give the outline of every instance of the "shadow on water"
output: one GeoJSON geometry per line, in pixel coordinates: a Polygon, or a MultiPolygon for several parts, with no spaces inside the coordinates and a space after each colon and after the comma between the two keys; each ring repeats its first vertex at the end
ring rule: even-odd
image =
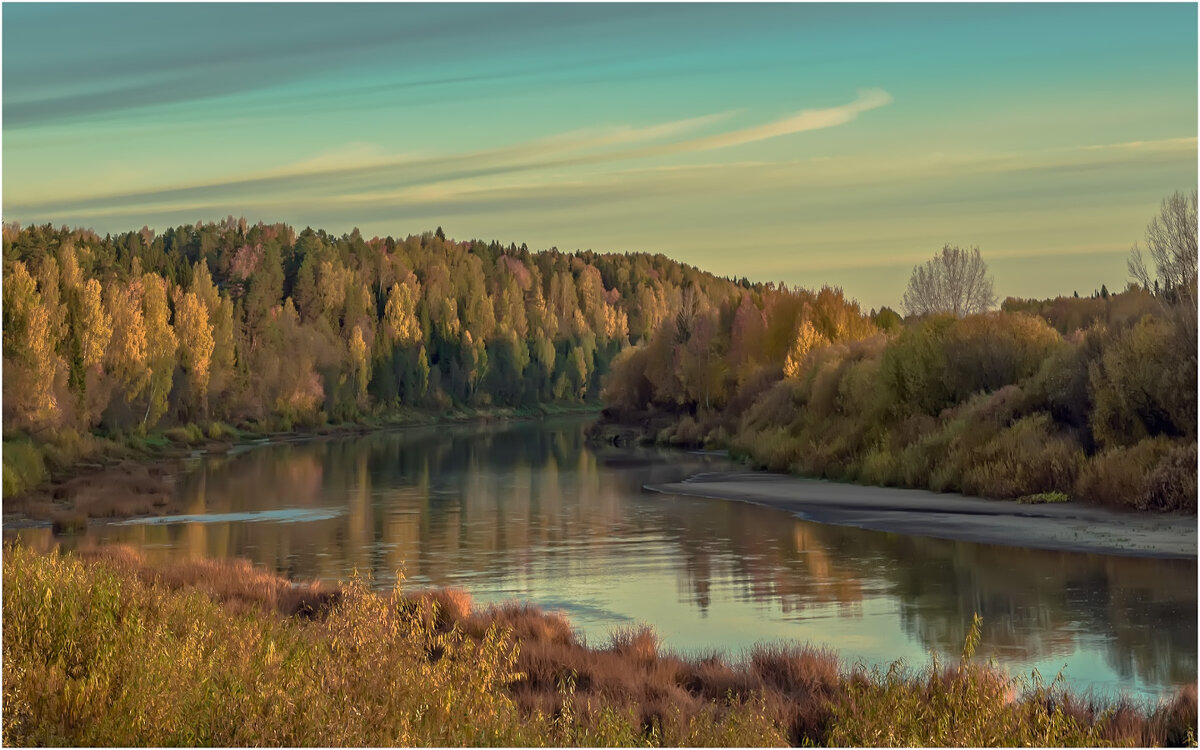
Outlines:
{"type": "Polygon", "coordinates": [[[459,585],[483,603],[517,597],[567,612],[588,638],[601,639],[612,627],[642,620],[656,625],[670,646],[683,650],[740,649],[760,640],[794,638],[827,644],[852,660],[880,663],[899,657],[920,663],[930,651],[957,654],[974,612],[983,615],[983,654],[1018,672],[1036,667],[1051,678],[1064,664],[1074,685],[1153,696],[1197,678],[1197,562],[1144,559],[1034,550],[914,537],[804,522],[779,511],[738,503],[643,493],[640,487],[730,466],[723,456],[644,449],[595,448],[586,444],[584,419],[559,419],[540,423],[426,428],[376,433],[355,438],[264,446],[238,455],[208,457],[178,482],[186,508],[180,516],[148,523],[93,523],[85,534],[55,539],[49,529],[5,530],[35,545],[75,547],[117,542],[139,546],[152,556],[246,557],[290,576],[336,580],[356,571],[390,587],[401,569],[410,585],[459,585]]]}

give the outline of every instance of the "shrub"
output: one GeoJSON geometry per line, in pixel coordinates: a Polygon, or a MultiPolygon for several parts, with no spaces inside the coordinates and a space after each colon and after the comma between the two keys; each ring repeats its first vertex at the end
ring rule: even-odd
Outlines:
{"type": "Polygon", "coordinates": [[[1099,356],[1102,333],[1099,329],[1092,329],[1086,335],[1080,335],[1067,344],[1053,351],[1027,386],[1030,404],[1048,411],[1056,421],[1078,428],[1088,427],[1093,407],[1089,385],[1089,365],[1099,356]]]}
{"type": "Polygon", "coordinates": [[[1169,511],[1178,510],[1193,512],[1197,511],[1197,444],[1193,442],[1173,446],[1158,463],[1147,479],[1141,507],[1148,509],[1169,511]]]}
{"type": "Polygon", "coordinates": [[[738,438],[734,444],[734,450],[751,458],[755,464],[770,471],[787,472],[802,454],[797,441],[786,428],[770,428],[757,432],[750,432],[738,438]]]}
{"type": "Polygon", "coordinates": [[[906,328],[887,347],[883,354],[880,373],[882,384],[887,390],[895,411],[900,414],[919,414],[936,415],[954,401],[948,386],[948,365],[943,344],[948,330],[956,322],[951,316],[935,316],[906,328]]]}
{"type": "Polygon", "coordinates": [[[971,461],[962,478],[962,488],[966,493],[1006,499],[1046,492],[1063,492],[1072,488],[1085,454],[1071,437],[1057,432],[1049,415],[1040,413],[1019,420],[971,453],[971,461]]]}
{"type": "Polygon", "coordinates": [[[601,395],[609,406],[623,412],[635,412],[647,409],[650,405],[654,394],[654,387],[646,375],[648,352],[646,347],[630,347],[619,354],[613,361],[601,395]]]}
{"type": "Polygon", "coordinates": [[[1171,444],[1166,438],[1160,437],[1142,441],[1130,446],[1121,446],[1110,448],[1088,459],[1080,471],[1073,495],[1082,500],[1116,506],[1143,508],[1148,506],[1151,488],[1150,475],[1171,450],[1171,444]]]}
{"type": "Polygon", "coordinates": [[[764,395],[755,402],[742,419],[741,429],[752,432],[774,427],[789,427],[800,418],[802,404],[800,400],[802,393],[800,386],[793,380],[781,380],[766,391],[764,395]]]}
{"type": "Polygon", "coordinates": [[[163,433],[167,438],[174,442],[189,445],[199,444],[204,442],[205,438],[204,434],[199,425],[192,423],[168,429],[163,433]]]}
{"type": "Polygon", "coordinates": [[[857,481],[868,484],[886,486],[896,482],[898,464],[895,457],[891,454],[886,445],[876,445],[869,449],[857,464],[857,481]]]}
{"type": "Polygon", "coordinates": [[[669,431],[665,441],[673,445],[679,445],[689,447],[697,447],[702,445],[704,441],[705,429],[691,415],[684,415],[669,431]]]}
{"type": "Polygon", "coordinates": [[[1095,406],[1091,419],[1092,430],[1099,444],[1104,447],[1131,445],[1147,437],[1159,436],[1196,438],[1196,349],[1180,350],[1172,325],[1163,320],[1147,317],[1108,346],[1100,359],[1089,366],[1089,381],[1095,406]]]}
{"type": "Polygon", "coordinates": [[[30,439],[18,439],[3,441],[3,497],[10,499],[40,484],[48,478],[48,474],[42,452],[30,439]]]}
{"type": "Polygon", "coordinates": [[[947,386],[951,400],[956,402],[963,401],[976,392],[990,392],[1019,382],[1037,372],[1047,357],[1063,344],[1060,335],[1042,319],[1021,313],[993,313],[966,317],[948,328],[944,339],[947,386]]]}

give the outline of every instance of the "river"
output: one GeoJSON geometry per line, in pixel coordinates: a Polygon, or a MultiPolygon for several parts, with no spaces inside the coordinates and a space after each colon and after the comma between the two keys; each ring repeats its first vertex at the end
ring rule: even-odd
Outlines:
{"type": "Polygon", "coordinates": [[[676,481],[696,473],[733,468],[723,456],[654,449],[620,449],[588,445],[585,418],[540,421],[395,430],[354,437],[266,445],[197,459],[176,482],[187,511],[173,517],[95,522],[82,534],[52,540],[49,528],[10,530],[33,543],[75,546],[114,542],[135,545],[151,556],[245,557],[291,577],[334,581],[358,573],[380,587],[392,587],[401,571],[407,587],[452,586],[467,590],[478,605],[514,599],[565,612],[591,644],[602,644],[615,626],[651,623],[669,649],[694,654],[720,650],[734,656],[757,641],[801,640],[833,648],[847,661],[884,666],[897,658],[919,667],[935,652],[947,659],[959,655],[973,613],[984,618],[979,655],[1018,675],[1037,669],[1048,681],[1061,671],[1074,688],[1152,699],[1197,678],[1197,562],[1044,551],[932,539],[805,522],[781,511],[746,504],[644,492],[643,484],[676,481]]]}

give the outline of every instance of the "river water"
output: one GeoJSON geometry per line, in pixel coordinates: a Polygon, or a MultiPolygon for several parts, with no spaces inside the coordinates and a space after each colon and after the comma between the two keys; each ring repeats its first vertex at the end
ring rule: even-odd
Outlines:
{"type": "MultiPolygon", "coordinates": [[[[1037,669],[1047,681],[1062,671],[1072,687],[1150,699],[1197,678],[1197,561],[1161,560],[1047,551],[915,537],[805,522],[786,512],[741,503],[647,493],[642,484],[676,481],[695,473],[734,468],[721,456],[652,449],[615,449],[586,443],[587,419],[565,418],[544,421],[395,430],[356,437],[270,445],[199,459],[176,482],[187,509],[177,517],[93,523],[85,534],[57,539],[64,547],[112,542],[132,544],[155,556],[244,557],[299,579],[343,580],[355,571],[390,589],[401,570],[408,586],[462,587],[480,604],[517,599],[564,612],[590,643],[601,644],[616,626],[652,624],[668,648],[692,654],[720,650],[734,656],[758,641],[800,640],[834,648],[846,661],[885,666],[900,657],[912,666],[959,655],[974,612],[984,617],[980,655],[1019,675],[1037,669]]],[[[32,542],[49,543],[50,529],[24,529],[17,533],[32,542]]]]}

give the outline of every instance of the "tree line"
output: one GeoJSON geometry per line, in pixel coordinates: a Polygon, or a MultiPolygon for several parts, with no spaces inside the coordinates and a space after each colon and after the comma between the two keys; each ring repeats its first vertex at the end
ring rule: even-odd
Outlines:
{"type": "Polygon", "coordinates": [[[1128,267],[1133,278],[1126,291],[1090,299],[1006,300],[1000,311],[988,311],[996,297],[978,250],[947,246],[929,262],[915,267],[905,297],[906,319],[888,309],[864,314],[837,291],[741,290],[739,298],[664,322],[650,340],[618,355],[604,393],[610,419],[650,425],[653,438],[670,444],[723,446],[763,467],[834,479],[1045,502],[1073,498],[1154,509],[1196,508],[1196,192],[1168,198],[1146,232],[1151,265],[1135,245],[1128,267]]]}
{"type": "Polygon", "coordinates": [[[232,218],[171,228],[160,234],[148,228],[102,237],[89,230],[8,224],[3,228],[4,421],[7,432],[46,436],[62,430],[136,435],[172,425],[216,422],[270,429],[288,429],[381,414],[402,407],[441,409],[461,404],[519,406],[548,401],[575,402],[595,397],[614,356],[631,343],[641,343],[685,305],[698,305],[764,286],[719,278],[661,255],[533,252],[523,245],[447,240],[441,230],[403,238],[365,238],[356,230],[344,236],[232,218]]]}

